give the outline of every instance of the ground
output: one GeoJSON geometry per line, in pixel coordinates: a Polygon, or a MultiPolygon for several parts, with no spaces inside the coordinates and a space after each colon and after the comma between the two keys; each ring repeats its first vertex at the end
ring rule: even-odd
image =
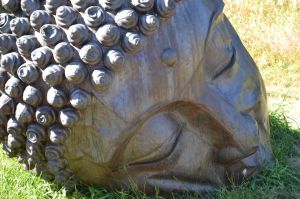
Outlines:
{"type": "MultiPolygon", "coordinates": [[[[266,85],[269,102],[271,127],[271,139],[274,155],[274,163],[273,167],[267,168],[259,175],[242,184],[241,186],[236,186],[220,188],[216,193],[204,196],[199,194],[192,194],[188,193],[179,195],[172,196],[172,198],[214,198],[220,199],[231,198],[300,198],[300,162],[299,158],[300,152],[300,133],[299,129],[300,123],[300,4],[299,0],[225,0],[226,5],[225,12],[233,24],[240,36],[243,42],[256,62],[260,70],[266,85]]],[[[40,178],[33,175],[29,172],[24,172],[22,168],[15,159],[8,159],[0,152],[0,198],[11,198],[13,199],[34,198],[147,198],[144,194],[133,190],[122,190],[118,192],[110,192],[106,190],[98,188],[82,186],[77,187],[77,189],[72,195],[66,196],[65,189],[58,189],[52,184],[44,181],[40,178]]],[[[152,198],[161,198],[159,192],[152,198]]]]}

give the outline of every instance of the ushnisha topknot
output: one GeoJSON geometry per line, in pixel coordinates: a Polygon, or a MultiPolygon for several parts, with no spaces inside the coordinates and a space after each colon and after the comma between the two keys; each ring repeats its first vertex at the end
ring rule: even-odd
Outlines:
{"type": "Polygon", "coordinates": [[[1,56],[0,81],[1,94],[0,99],[0,136],[4,149],[8,156],[17,156],[20,163],[24,164],[26,169],[35,169],[38,173],[42,173],[48,179],[54,179],[56,183],[61,184],[67,181],[75,182],[64,158],[64,142],[72,133],[71,128],[80,121],[80,115],[92,102],[93,95],[86,90],[87,86],[98,92],[105,92],[109,89],[114,77],[123,70],[126,64],[127,57],[136,54],[143,50],[146,37],[154,34],[159,30],[160,18],[169,18],[175,15],[176,1],[172,0],[148,0],[144,1],[136,0],[48,0],[44,1],[34,0],[1,0],[1,4],[10,14],[0,13],[0,52],[1,56]]]}

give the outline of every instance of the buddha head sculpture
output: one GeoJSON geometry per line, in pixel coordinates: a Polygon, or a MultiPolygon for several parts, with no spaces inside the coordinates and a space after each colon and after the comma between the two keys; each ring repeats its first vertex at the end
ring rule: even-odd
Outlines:
{"type": "Polygon", "coordinates": [[[1,4],[4,9],[0,15],[0,49],[1,57],[0,80],[0,136],[4,151],[11,157],[18,157],[19,162],[50,180],[62,185],[79,180],[85,183],[111,188],[117,188],[135,182],[141,190],[151,192],[155,187],[167,192],[176,191],[208,191],[227,183],[232,179],[239,182],[258,173],[262,167],[271,161],[272,155],[269,139],[269,127],[265,88],[257,67],[243,46],[236,33],[222,12],[224,4],[221,0],[48,0],[1,0],[1,4]]]}

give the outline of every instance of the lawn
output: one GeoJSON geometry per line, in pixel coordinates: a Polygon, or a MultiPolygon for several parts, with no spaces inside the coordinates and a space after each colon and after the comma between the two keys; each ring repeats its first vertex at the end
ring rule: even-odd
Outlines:
{"type": "MultiPolygon", "coordinates": [[[[280,198],[300,198],[300,173],[299,166],[294,165],[292,160],[300,156],[300,133],[299,129],[300,121],[300,2],[297,0],[282,0],[278,1],[272,0],[225,0],[226,5],[225,12],[238,32],[242,40],[259,67],[266,84],[269,100],[271,127],[271,139],[275,160],[273,167],[267,168],[259,175],[242,184],[241,186],[236,186],[220,188],[215,194],[205,196],[211,198],[280,198]]],[[[0,198],[11,198],[15,199],[32,198],[147,198],[144,194],[137,191],[120,190],[119,192],[110,192],[106,190],[98,188],[82,186],[77,187],[77,190],[71,195],[67,197],[64,189],[59,189],[54,185],[43,180],[33,175],[29,172],[24,172],[21,166],[17,163],[16,159],[8,159],[0,152],[0,198]]],[[[172,198],[202,198],[202,195],[186,193],[187,194],[175,195],[172,198]]],[[[163,198],[157,196],[153,198],[163,198]]]]}

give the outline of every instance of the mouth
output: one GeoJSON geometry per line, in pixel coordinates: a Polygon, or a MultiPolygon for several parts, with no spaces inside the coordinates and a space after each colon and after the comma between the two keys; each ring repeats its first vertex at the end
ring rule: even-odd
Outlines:
{"type": "Polygon", "coordinates": [[[226,175],[228,181],[230,182],[234,181],[232,182],[240,183],[247,178],[254,175],[255,173],[259,172],[262,166],[260,160],[259,162],[258,148],[257,147],[256,151],[248,155],[235,160],[234,160],[226,165],[225,163],[225,177],[226,175]]]}

